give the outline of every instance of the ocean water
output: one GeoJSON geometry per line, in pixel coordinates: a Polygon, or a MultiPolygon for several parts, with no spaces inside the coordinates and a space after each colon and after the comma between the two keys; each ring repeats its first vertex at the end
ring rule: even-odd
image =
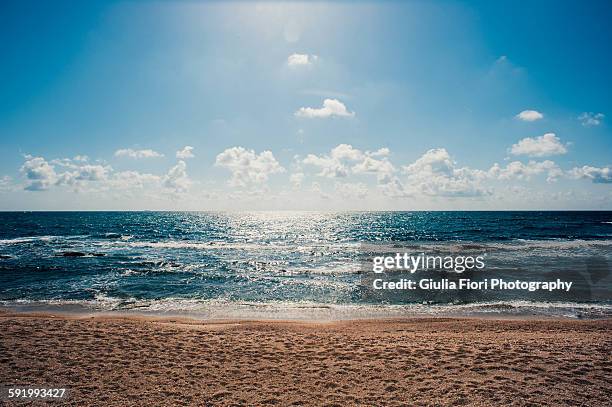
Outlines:
{"type": "Polygon", "coordinates": [[[612,212],[250,212],[228,213],[194,212],[0,212],[0,306],[23,310],[43,308],[122,312],[185,314],[214,318],[339,318],[423,315],[505,314],[593,317],[612,315],[610,266],[612,262],[612,212]],[[573,296],[548,294],[543,296],[506,292],[487,296],[429,297],[407,294],[398,299],[375,301],[363,295],[362,276],[364,256],[372,255],[370,244],[411,247],[416,252],[464,251],[487,254],[492,274],[534,281],[560,277],[576,280],[577,294],[573,296]]]}

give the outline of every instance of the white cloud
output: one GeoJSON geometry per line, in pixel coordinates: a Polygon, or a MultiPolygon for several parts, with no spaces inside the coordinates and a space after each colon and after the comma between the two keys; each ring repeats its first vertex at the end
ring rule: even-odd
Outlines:
{"type": "Polygon", "coordinates": [[[430,149],[412,164],[403,168],[406,173],[419,173],[425,171],[432,173],[437,173],[452,174],[454,163],[446,149],[442,148],[430,149]]]}
{"type": "Polygon", "coordinates": [[[111,170],[110,166],[94,165],[83,165],[78,168],[78,173],[77,180],[97,181],[104,180],[106,177],[109,170],[111,170]]]}
{"type": "Polygon", "coordinates": [[[589,166],[584,166],[582,167],[576,167],[569,171],[568,174],[570,178],[579,179],[588,179],[595,183],[612,183],[612,167],[603,167],[601,168],[589,166]]]}
{"type": "Polygon", "coordinates": [[[323,199],[329,199],[332,197],[327,193],[323,192],[323,191],[320,184],[317,182],[313,182],[311,185],[311,191],[317,194],[323,199]]]}
{"type": "Polygon", "coordinates": [[[44,158],[27,155],[25,163],[21,167],[20,171],[26,178],[29,182],[24,189],[31,191],[40,191],[48,189],[56,180],[56,175],[54,167],[47,162],[44,158]]]}
{"type": "Polygon", "coordinates": [[[217,155],[215,165],[221,167],[228,169],[232,175],[229,184],[236,187],[244,187],[250,184],[260,184],[268,180],[269,175],[276,173],[284,172],[285,170],[278,162],[273,155],[271,151],[264,151],[257,155],[254,150],[248,150],[242,147],[233,147],[225,150],[221,153],[217,155]]]}
{"type": "Polygon", "coordinates": [[[355,112],[349,112],[346,107],[343,103],[336,99],[325,99],[323,103],[323,107],[321,108],[302,107],[297,111],[295,112],[295,116],[299,117],[308,118],[328,118],[333,116],[344,117],[355,117],[355,112]]]}
{"type": "Polygon", "coordinates": [[[375,174],[379,183],[383,184],[391,182],[392,177],[396,170],[394,166],[385,158],[381,160],[375,159],[370,156],[366,156],[363,161],[357,164],[352,167],[352,171],[357,174],[366,173],[375,174]]]}
{"type": "Polygon", "coordinates": [[[578,120],[580,121],[583,126],[587,127],[596,126],[600,125],[605,116],[603,113],[584,112],[579,117],[578,115],[578,120]]]}
{"type": "Polygon", "coordinates": [[[78,187],[82,185],[82,181],[103,181],[107,179],[108,173],[113,170],[110,166],[96,165],[80,165],[68,164],[67,167],[71,169],[71,170],[60,173],[56,182],[57,185],[66,185],[78,187]]]}
{"type": "Polygon", "coordinates": [[[136,150],[127,148],[129,149],[121,149],[117,150],[114,154],[115,157],[127,157],[136,159],[147,158],[156,158],[163,157],[164,155],[153,150],[149,149],[136,150]]]}
{"type": "Polygon", "coordinates": [[[562,144],[559,138],[553,133],[547,133],[542,136],[534,138],[525,138],[521,140],[516,144],[511,147],[510,152],[515,155],[525,155],[533,157],[541,157],[553,155],[558,155],[567,153],[567,145],[562,144]]]}
{"type": "Polygon", "coordinates": [[[184,160],[179,160],[177,164],[169,170],[164,178],[163,183],[165,187],[173,190],[176,192],[185,192],[188,190],[192,183],[186,172],[186,164],[184,160]]]}
{"type": "Polygon", "coordinates": [[[326,156],[317,156],[313,154],[308,154],[302,162],[305,164],[314,166],[319,167],[321,171],[317,175],[331,178],[335,178],[344,177],[348,176],[349,170],[345,165],[338,161],[330,157],[326,156]]]}
{"type": "Polygon", "coordinates": [[[295,53],[288,57],[287,61],[287,65],[290,67],[308,66],[314,64],[318,59],[318,55],[299,54],[295,53]]]}
{"type": "Polygon", "coordinates": [[[526,110],[519,112],[515,117],[520,120],[530,122],[536,121],[541,119],[544,117],[543,114],[537,111],[533,110],[526,110]]]}
{"type": "Polygon", "coordinates": [[[86,182],[105,181],[112,170],[110,166],[95,164],[82,164],[83,160],[60,159],[51,161],[51,164],[41,157],[26,156],[26,161],[22,166],[20,171],[24,174],[29,183],[25,186],[25,190],[36,191],[48,190],[51,185],[64,186],[80,187],[86,182]],[[56,166],[64,169],[63,173],[56,171],[56,166]]]}
{"type": "Polygon", "coordinates": [[[123,171],[114,173],[112,177],[108,181],[109,187],[114,188],[127,190],[142,189],[148,186],[155,187],[159,185],[161,181],[161,177],[153,174],[146,173],[142,173],[135,171],[123,171]]]}
{"type": "Polygon", "coordinates": [[[460,197],[469,197],[487,195],[488,191],[480,185],[480,181],[486,177],[486,173],[479,170],[473,170],[466,167],[456,168],[456,164],[444,148],[430,149],[413,163],[402,168],[408,178],[404,187],[397,179],[392,181],[400,191],[404,191],[402,195],[414,195],[421,194],[433,196],[460,197]]]}
{"type": "Polygon", "coordinates": [[[367,186],[362,183],[341,183],[337,182],[335,185],[335,189],[340,195],[342,197],[346,199],[352,199],[354,198],[363,199],[367,196],[368,190],[367,186]]]}
{"type": "MultiPolygon", "coordinates": [[[[566,170],[560,168],[555,162],[548,160],[513,161],[482,170],[459,166],[444,148],[432,149],[399,170],[390,160],[391,152],[387,147],[374,150],[360,150],[349,144],[340,144],[321,155],[294,156],[289,177],[283,179],[285,184],[279,194],[265,184],[271,174],[285,171],[270,151],[257,152],[240,147],[228,148],[217,155],[215,165],[229,170],[231,174],[229,184],[235,187],[250,187],[236,196],[247,196],[258,205],[267,201],[280,205],[282,200],[308,203],[310,198],[305,199],[309,194],[320,200],[334,198],[333,205],[365,199],[360,203],[367,205],[385,199],[371,192],[376,176],[377,192],[390,197],[409,198],[416,203],[429,203],[434,206],[451,201],[440,198],[468,198],[488,196],[495,187],[495,197],[474,201],[465,201],[466,205],[479,207],[497,202],[525,202],[536,199],[542,202],[554,199],[556,187],[547,187],[538,198],[534,198],[544,179],[549,182],[565,179],[584,179],[596,184],[612,184],[612,166],[596,167],[587,165],[566,170]],[[310,183],[314,174],[334,180],[310,183]],[[522,186],[530,188],[521,196],[513,190],[521,190],[522,186]],[[535,177],[534,184],[528,183],[535,177]]],[[[188,176],[186,161],[180,160],[166,172],[158,175],[128,171],[118,172],[104,162],[84,160],[81,156],[51,160],[27,155],[20,170],[25,181],[12,184],[9,178],[0,178],[0,192],[24,188],[31,191],[54,189],[53,193],[84,192],[81,197],[100,199],[131,199],[151,202],[180,198],[177,202],[202,199],[221,187],[213,180],[206,181],[204,189],[188,176]]],[[[230,195],[225,194],[221,199],[227,199],[227,205],[232,206],[230,195]]],[[[185,148],[180,151],[194,152],[185,148]]],[[[560,186],[562,192],[566,181],[560,186]]],[[[464,201],[456,200],[458,206],[464,201]]]]}
{"type": "Polygon", "coordinates": [[[345,160],[354,161],[361,160],[365,155],[359,150],[355,148],[348,144],[340,144],[331,150],[331,157],[336,160],[345,160]]]}
{"type": "Polygon", "coordinates": [[[349,176],[349,162],[355,162],[363,159],[364,155],[360,150],[354,148],[350,145],[346,144],[340,144],[331,150],[330,155],[325,155],[317,156],[313,154],[308,154],[302,162],[305,164],[319,167],[321,171],[318,175],[330,178],[337,178],[349,176]]]}
{"type": "Polygon", "coordinates": [[[294,173],[290,175],[289,180],[293,187],[293,188],[297,189],[301,187],[303,180],[305,176],[303,172],[297,172],[299,173],[294,173]]]}
{"type": "Polygon", "coordinates": [[[513,179],[524,180],[529,180],[533,176],[545,173],[547,174],[547,182],[553,182],[563,175],[563,171],[559,168],[557,164],[550,160],[546,160],[541,162],[531,161],[526,164],[518,161],[514,161],[510,163],[505,167],[501,167],[496,163],[489,169],[488,174],[491,178],[502,180],[509,180],[513,179]]]}
{"type": "Polygon", "coordinates": [[[194,157],[193,150],[194,152],[194,147],[190,146],[185,146],[184,148],[176,152],[176,158],[183,159],[193,158],[194,157]]]}
{"type": "Polygon", "coordinates": [[[150,188],[154,189],[163,187],[174,190],[176,192],[184,192],[188,190],[192,183],[187,175],[185,162],[181,160],[163,176],[133,171],[115,172],[111,166],[100,164],[91,164],[78,159],[54,159],[50,163],[41,157],[26,156],[26,162],[22,165],[21,170],[28,182],[25,186],[25,190],[36,191],[48,190],[51,186],[64,187],[71,187],[76,191],[99,192],[105,192],[121,191],[128,193],[136,189],[150,188]]]}
{"type": "Polygon", "coordinates": [[[0,192],[3,192],[8,191],[12,189],[12,178],[9,176],[4,176],[0,177],[0,192]]]}
{"type": "Polygon", "coordinates": [[[372,152],[366,152],[366,155],[374,157],[386,157],[390,155],[390,149],[386,147],[384,147],[372,152]]]}
{"type": "Polygon", "coordinates": [[[308,154],[301,163],[318,167],[321,171],[316,175],[331,178],[343,178],[353,174],[375,174],[379,183],[388,183],[396,170],[386,157],[390,152],[388,148],[382,148],[374,152],[368,152],[364,153],[360,150],[348,144],[340,144],[331,150],[329,154],[319,156],[312,154],[308,154]],[[378,156],[384,157],[381,159],[372,158],[378,156]]]}
{"type": "Polygon", "coordinates": [[[398,177],[392,177],[389,183],[384,184],[380,186],[382,193],[386,196],[393,198],[404,198],[412,196],[410,195],[415,195],[416,190],[414,188],[411,191],[405,188],[403,184],[398,177]]]}

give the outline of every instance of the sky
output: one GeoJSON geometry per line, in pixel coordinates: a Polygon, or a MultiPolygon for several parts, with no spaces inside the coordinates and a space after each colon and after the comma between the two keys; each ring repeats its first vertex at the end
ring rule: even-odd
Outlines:
{"type": "Polygon", "coordinates": [[[212,2],[178,1],[33,2],[2,1],[0,11],[0,210],[455,210],[612,209],[612,53],[612,4],[608,1],[504,1],[212,2]]]}

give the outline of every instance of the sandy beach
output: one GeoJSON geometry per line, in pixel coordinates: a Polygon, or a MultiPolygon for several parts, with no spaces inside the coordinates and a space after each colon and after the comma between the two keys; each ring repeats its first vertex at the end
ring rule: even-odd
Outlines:
{"type": "Polygon", "coordinates": [[[66,386],[70,389],[69,399],[54,404],[79,405],[339,405],[579,405],[600,406],[609,404],[612,391],[612,321],[429,319],[358,321],[324,323],[235,321],[209,322],[181,319],[102,317],[77,317],[2,313],[0,317],[0,382],[4,384],[66,386]]]}

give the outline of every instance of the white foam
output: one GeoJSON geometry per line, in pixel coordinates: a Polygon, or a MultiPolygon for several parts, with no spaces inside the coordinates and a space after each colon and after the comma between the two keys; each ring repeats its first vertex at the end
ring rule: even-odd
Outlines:
{"type": "Polygon", "coordinates": [[[55,236],[32,236],[30,237],[21,237],[10,239],[0,239],[0,245],[7,245],[16,244],[29,243],[37,241],[49,241],[57,237],[55,236]]]}
{"type": "Polygon", "coordinates": [[[187,316],[199,319],[274,320],[335,320],[424,317],[517,317],[560,318],[610,318],[612,314],[612,305],[606,304],[529,302],[529,301],[493,302],[455,305],[428,305],[418,304],[396,305],[348,304],[329,304],[310,302],[240,302],[221,299],[209,300],[170,298],[158,300],[137,300],[133,298],[122,299],[99,294],[95,300],[86,301],[64,300],[32,301],[25,300],[9,301],[0,301],[0,306],[19,311],[51,310],[59,312],[116,312],[148,315],[187,316]]]}
{"type": "Polygon", "coordinates": [[[448,241],[434,242],[418,241],[396,242],[388,244],[364,243],[364,247],[370,250],[382,250],[391,252],[399,250],[412,249],[422,251],[441,251],[490,250],[516,251],[530,249],[567,250],[579,248],[600,247],[612,247],[612,240],[582,240],[578,239],[572,240],[559,239],[551,240],[531,240],[517,239],[512,241],[502,242],[482,242],[460,241],[448,241]]]}

